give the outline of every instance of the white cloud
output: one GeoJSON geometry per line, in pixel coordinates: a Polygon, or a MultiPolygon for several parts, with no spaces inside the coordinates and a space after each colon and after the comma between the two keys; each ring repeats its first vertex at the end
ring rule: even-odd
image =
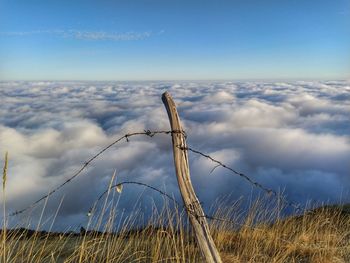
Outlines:
{"type": "MultiPolygon", "coordinates": [[[[9,150],[10,162],[8,181],[8,208],[14,210],[22,208],[65,180],[78,169],[90,157],[104,146],[126,132],[148,129],[169,130],[167,116],[160,97],[165,90],[169,90],[177,103],[180,115],[188,135],[188,141],[192,146],[212,155],[237,169],[248,174],[255,180],[273,189],[284,188],[290,200],[305,202],[307,198],[337,201],[342,190],[350,187],[348,159],[350,155],[350,102],[347,98],[350,82],[340,82],[242,83],[223,82],[219,83],[184,83],[161,82],[149,83],[86,82],[0,82],[0,151],[9,150]]],[[[89,207],[108,183],[113,171],[117,168],[118,180],[131,180],[145,182],[164,189],[178,197],[177,183],[174,173],[170,135],[152,137],[131,138],[130,143],[124,142],[108,151],[82,175],[51,198],[47,210],[54,211],[60,198],[65,194],[65,203],[59,217],[68,224],[80,222],[89,207]]],[[[217,169],[213,174],[209,174],[214,164],[204,158],[190,154],[191,170],[194,185],[201,200],[207,208],[216,198],[231,194],[232,199],[249,195],[252,186],[222,169],[217,169]]],[[[120,208],[127,211],[144,189],[127,185],[123,191],[120,208]]],[[[146,212],[151,197],[160,200],[158,196],[146,190],[142,203],[146,212]]],[[[344,199],[350,201],[349,193],[342,193],[344,199]]]]}

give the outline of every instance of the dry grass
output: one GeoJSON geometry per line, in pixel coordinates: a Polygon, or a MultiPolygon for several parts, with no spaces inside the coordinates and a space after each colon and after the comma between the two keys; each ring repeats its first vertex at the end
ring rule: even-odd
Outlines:
{"type": "Polygon", "coordinates": [[[339,208],[323,208],[306,213],[302,216],[281,219],[270,225],[266,224],[259,224],[254,227],[250,225],[243,227],[237,232],[223,231],[219,231],[216,238],[225,262],[313,262],[311,263],[325,262],[333,263],[340,262],[350,262],[350,216],[345,213],[339,208]]]}
{"type": "MultiPolygon", "coordinates": [[[[3,259],[5,250],[7,262],[99,262],[202,262],[201,258],[190,230],[187,224],[185,213],[165,205],[161,212],[156,211],[146,225],[140,229],[136,229],[135,225],[141,215],[140,212],[128,217],[122,222],[114,223],[115,210],[111,208],[106,220],[101,220],[101,216],[92,217],[88,228],[103,229],[103,232],[86,232],[82,234],[58,234],[50,233],[46,235],[34,232],[29,236],[23,231],[9,231],[6,238],[6,250],[2,248],[0,252],[3,259]],[[117,234],[110,231],[118,224],[120,230],[117,234]]],[[[333,262],[350,262],[350,216],[341,208],[331,208],[327,207],[308,212],[301,216],[278,219],[273,223],[267,223],[277,214],[277,210],[268,211],[258,201],[251,209],[250,213],[243,222],[238,216],[234,219],[241,223],[240,227],[235,226],[231,223],[214,221],[210,224],[214,239],[222,256],[224,262],[333,262]]],[[[237,210],[231,207],[231,209],[221,209],[217,210],[216,216],[231,218],[233,213],[237,216],[237,210]]]]}
{"type": "MultiPolygon", "coordinates": [[[[190,229],[185,212],[170,204],[165,199],[163,208],[159,210],[154,207],[152,215],[140,229],[140,222],[144,222],[144,215],[139,211],[135,211],[132,215],[116,217],[119,198],[115,203],[115,191],[111,191],[112,182],[115,177],[114,173],[104,202],[99,209],[94,208],[85,229],[99,229],[100,231],[84,231],[80,233],[56,233],[50,232],[60,207],[53,217],[48,233],[39,231],[45,210],[45,205],[35,231],[23,229],[1,231],[1,241],[0,256],[1,262],[20,263],[64,262],[68,263],[117,262],[203,262],[190,229]]],[[[223,202],[219,202],[213,205],[214,217],[224,219],[223,221],[214,220],[210,222],[210,230],[224,262],[240,262],[293,263],[297,262],[324,263],[350,262],[350,207],[343,206],[333,207],[324,207],[305,212],[301,215],[281,218],[281,207],[272,205],[268,200],[256,200],[244,216],[240,211],[238,202],[227,207],[223,206],[223,202]]],[[[3,213],[6,214],[5,203],[5,182],[3,188],[3,213]]],[[[6,182],[6,169],[4,169],[2,181],[6,182]]],[[[3,226],[5,230],[7,223],[4,219],[3,226]]],[[[116,192],[122,192],[120,186],[116,192]]],[[[7,157],[4,165],[7,167],[7,157]]]]}

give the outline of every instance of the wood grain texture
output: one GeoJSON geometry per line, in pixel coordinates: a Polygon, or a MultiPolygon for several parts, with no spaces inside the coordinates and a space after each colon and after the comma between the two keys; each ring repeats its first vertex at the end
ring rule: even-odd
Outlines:
{"type": "MultiPolygon", "coordinates": [[[[206,218],[200,203],[196,195],[191,182],[187,150],[182,149],[187,147],[186,140],[184,133],[174,132],[172,134],[173,152],[176,174],[179,187],[187,212],[190,222],[192,225],[198,245],[204,259],[208,263],[221,263],[222,261],[219,253],[211,236],[206,218]]],[[[182,128],[176,106],[171,96],[167,91],[162,96],[163,102],[167,111],[172,131],[182,131],[182,128]]]]}

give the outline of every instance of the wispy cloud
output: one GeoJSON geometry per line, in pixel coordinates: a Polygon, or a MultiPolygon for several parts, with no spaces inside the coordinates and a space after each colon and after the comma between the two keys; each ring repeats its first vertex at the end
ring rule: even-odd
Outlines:
{"type": "Polygon", "coordinates": [[[67,38],[72,38],[84,40],[101,40],[122,41],[142,40],[152,36],[152,32],[151,31],[143,32],[137,32],[115,33],[110,33],[102,31],[86,31],[68,30],[70,31],[65,31],[59,34],[67,38]]]}
{"type": "Polygon", "coordinates": [[[138,32],[131,31],[122,33],[118,32],[94,31],[86,31],[76,30],[70,29],[72,30],[41,30],[27,31],[5,32],[0,32],[0,35],[7,36],[21,36],[26,37],[24,36],[41,35],[53,35],[57,37],[67,38],[74,39],[82,40],[101,41],[130,41],[143,40],[148,38],[154,35],[159,35],[164,33],[164,30],[160,31],[157,33],[153,33],[152,31],[138,32]]]}

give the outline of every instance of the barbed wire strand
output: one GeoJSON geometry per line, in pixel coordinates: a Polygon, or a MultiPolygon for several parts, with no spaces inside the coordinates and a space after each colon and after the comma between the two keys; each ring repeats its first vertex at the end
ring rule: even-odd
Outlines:
{"type": "Polygon", "coordinates": [[[184,205],[180,205],[180,204],[176,199],[165,192],[155,187],[148,184],[135,181],[124,181],[115,184],[110,187],[109,187],[103,192],[98,197],[90,208],[87,214],[88,216],[92,216],[93,211],[97,204],[108,191],[112,189],[117,188],[122,185],[130,184],[143,186],[152,190],[164,196],[170,200],[173,201],[177,208],[183,207],[188,213],[192,213],[196,218],[204,217],[211,220],[215,220],[224,222],[231,223],[241,226],[244,226],[232,220],[226,219],[224,219],[205,214],[204,216],[196,215],[193,210],[188,208],[184,205]]]}
{"type": "Polygon", "coordinates": [[[266,229],[251,225],[247,225],[246,223],[240,223],[234,220],[225,218],[222,218],[207,214],[201,215],[196,214],[194,210],[187,208],[184,203],[184,205],[180,205],[180,204],[176,199],[165,192],[153,186],[144,183],[133,181],[122,181],[124,182],[117,183],[108,188],[103,192],[100,195],[95,201],[91,207],[90,208],[87,214],[88,217],[93,216],[93,211],[97,204],[108,191],[122,185],[127,184],[138,185],[143,186],[152,190],[164,196],[172,201],[173,201],[177,208],[183,207],[187,212],[187,213],[191,213],[193,215],[198,219],[199,218],[205,218],[211,220],[228,223],[240,227],[249,227],[253,230],[263,231],[265,232],[268,230],[266,229]]]}
{"type": "Polygon", "coordinates": [[[182,150],[186,150],[196,154],[204,157],[217,164],[210,172],[210,175],[216,168],[221,167],[232,172],[232,173],[241,177],[247,181],[252,185],[255,187],[260,189],[268,194],[268,196],[269,196],[273,195],[277,200],[290,207],[292,207],[297,211],[302,210],[301,206],[300,204],[285,200],[285,198],[272,189],[270,189],[255,181],[250,178],[250,177],[243,173],[239,172],[231,167],[216,159],[211,156],[191,147],[184,147],[180,145],[179,144],[178,148],[182,150]]]}
{"type": "Polygon", "coordinates": [[[32,208],[33,208],[42,201],[56,192],[69,183],[82,173],[87,167],[90,163],[91,163],[106,151],[123,140],[125,139],[128,143],[130,137],[143,135],[147,136],[152,137],[159,134],[169,134],[180,133],[185,134],[184,131],[176,130],[158,130],[154,131],[148,130],[144,130],[143,132],[139,132],[129,133],[125,134],[114,141],[102,149],[96,154],[86,161],[85,162],[79,170],[74,173],[74,174],[61,184],[38,199],[30,205],[26,207],[25,208],[14,212],[8,215],[8,217],[10,217],[18,215],[23,213],[32,208]]]}
{"type": "MultiPolygon", "coordinates": [[[[153,131],[149,130],[145,130],[141,132],[128,133],[120,137],[105,147],[96,154],[86,161],[82,167],[68,179],[45,195],[40,198],[27,207],[18,211],[16,211],[7,216],[14,216],[23,213],[28,210],[34,207],[42,201],[69,183],[78,176],[86,169],[88,165],[109,149],[124,139],[129,143],[129,138],[135,136],[144,135],[152,137],[158,134],[169,134],[180,133],[187,137],[186,133],[182,130],[173,130],[175,131],[167,130],[159,130],[153,131]]],[[[178,146],[182,150],[186,150],[202,156],[208,159],[217,164],[210,172],[211,174],[217,167],[222,167],[243,178],[255,187],[259,188],[264,191],[269,195],[274,195],[279,201],[298,210],[300,209],[300,204],[296,204],[292,202],[288,202],[275,191],[271,189],[265,187],[261,184],[252,180],[249,176],[237,171],[220,161],[214,158],[209,155],[197,150],[190,147],[186,147],[178,146]]],[[[130,183],[134,183],[145,186],[151,188],[151,186],[138,182],[128,182],[130,183]]],[[[167,195],[167,194],[155,188],[153,189],[161,193],[167,195]]],[[[104,195],[105,193],[101,194],[104,195]]],[[[210,218],[213,219],[213,217],[210,218]]]]}
{"type": "Polygon", "coordinates": [[[157,188],[147,184],[139,182],[133,181],[124,181],[113,185],[100,194],[100,195],[95,201],[93,206],[91,206],[88,213],[92,213],[92,211],[94,207],[108,191],[112,189],[117,188],[122,185],[126,184],[130,184],[143,186],[147,188],[149,188],[157,192],[166,197],[172,201],[178,206],[180,206],[179,202],[174,198],[165,192],[157,188]]]}

